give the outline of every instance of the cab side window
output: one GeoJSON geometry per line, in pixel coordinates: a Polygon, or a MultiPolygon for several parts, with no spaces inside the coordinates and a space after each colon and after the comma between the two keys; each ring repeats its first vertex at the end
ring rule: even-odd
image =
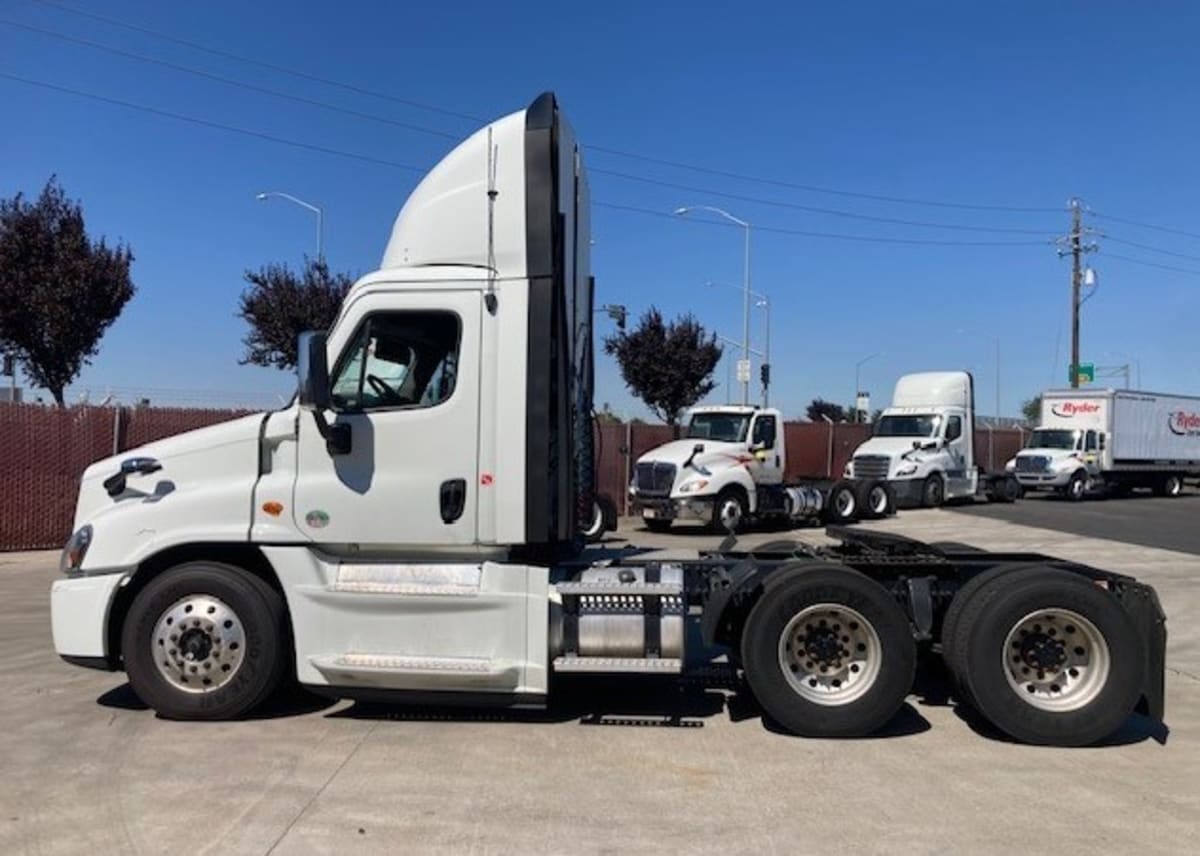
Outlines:
{"type": "Polygon", "coordinates": [[[962,434],[962,418],[956,415],[950,416],[947,422],[945,433],[945,441],[948,443],[958,439],[962,434]]]}
{"type": "Polygon", "coordinates": [[[1086,431],[1085,446],[1085,451],[1094,451],[1098,448],[1097,441],[1097,433],[1093,430],[1086,431]]]}
{"type": "Polygon", "coordinates": [[[358,411],[404,408],[410,409],[434,407],[451,397],[454,391],[461,336],[461,324],[457,315],[443,311],[377,313],[368,316],[356,332],[349,347],[343,352],[333,373],[332,398],[335,410],[358,411]]]}
{"type": "Polygon", "coordinates": [[[774,416],[759,416],[756,420],[754,426],[752,440],[752,444],[759,445],[765,449],[774,449],[776,438],[776,421],[774,416]]]}

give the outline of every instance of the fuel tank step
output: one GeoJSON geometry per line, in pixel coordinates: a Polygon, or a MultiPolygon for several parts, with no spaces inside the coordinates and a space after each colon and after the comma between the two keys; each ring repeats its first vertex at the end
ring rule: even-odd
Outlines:
{"type": "Polygon", "coordinates": [[[568,673],[635,673],[658,674],[678,674],[682,672],[683,660],[676,658],[631,658],[560,656],[554,660],[553,664],[555,672],[568,673]]]}

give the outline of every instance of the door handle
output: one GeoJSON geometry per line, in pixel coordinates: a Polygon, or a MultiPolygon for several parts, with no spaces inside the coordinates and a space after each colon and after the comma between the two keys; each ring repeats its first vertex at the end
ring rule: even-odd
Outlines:
{"type": "Polygon", "coordinates": [[[440,487],[440,508],[441,518],[445,524],[452,524],[461,517],[465,509],[466,491],[466,480],[461,478],[444,481],[440,487]]]}

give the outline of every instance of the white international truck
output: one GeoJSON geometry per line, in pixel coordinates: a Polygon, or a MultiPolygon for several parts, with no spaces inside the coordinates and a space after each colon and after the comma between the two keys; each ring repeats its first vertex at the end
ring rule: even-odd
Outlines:
{"type": "Polygon", "coordinates": [[[1200,397],[1114,389],[1098,390],[1049,390],[1042,395],[1040,421],[1026,446],[1006,465],[1026,490],[1056,491],[1071,500],[1079,501],[1094,491],[1122,497],[1137,488],[1148,488],[1160,496],[1173,497],[1182,494],[1186,479],[1200,476],[1200,397]]]}
{"type": "Polygon", "coordinates": [[[1038,554],[983,552],[852,529],[831,528],[832,546],[777,543],[748,554],[729,542],[690,561],[588,557],[577,530],[591,508],[592,308],[588,192],[581,151],[551,94],[471,135],[427,174],[398,215],[380,267],[352,286],[330,331],[301,337],[298,396],[284,408],[169,438],[90,466],[82,477],[74,524],[51,595],[54,648],[70,664],[125,671],[134,692],[165,719],[214,720],[244,716],[288,680],[334,697],[541,706],[564,673],[678,675],[724,651],[768,716],[798,735],[847,736],[870,733],[892,718],[912,689],[919,648],[940,647],[966,700],[1007,734],[1032,743],[1086,744],[1112,733],[1135,708],[1162,717],[1165,621],[1152,588],[1125,576],[1038,554]]]}
{"type": "Polygon", "coordinates": [[[786,454],[782,415],[777,409],[727,405],[694,407],[688,413],[682,438],[651,449],[639,457],[634,466],[629,493],[647,529],[666,532],[676,520],[699,521],[718,531],[736,531],[752,520],[821,520],[833,523],[848,523],[860,518],[874,519],[893,513],[895,501],[890,489],[880,481],[840,481],[825,490],[811,484],[785,484],[786,454]]]}
{"type": "Polygon", "coordinates": [[[893,489],[899,506],[938,507],[948,500],[982,497],[1001,502],[1013,502],[1019,497],[1020,487],[1011,474],[987,472],[981,465],[975,445],[975,413],[973,376],[964,370],[907,374],[897,381],[890,406],[884,410],[873,426],[873,436],[856,449],[844,473],[859,479],[883,479],[893,489]]]}

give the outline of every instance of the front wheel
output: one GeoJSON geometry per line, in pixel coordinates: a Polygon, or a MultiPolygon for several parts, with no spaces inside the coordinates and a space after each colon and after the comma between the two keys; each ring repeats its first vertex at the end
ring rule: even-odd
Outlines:
{"type": "Polygon", "coordinates": [[[711,522],[712,528],[718,532],[736,533],[745,523],[748,513],[745,497],[741,490],[734,488],[728,488],[719,494],[714,504],[711,522]]]}
{"type": "Polygon", "coordinates": [[[279,594],[262,580],[232,566],[210,562],[194,562],[171,568],[153,579],[134,599],[122,631],[122,647],[125,669],[135,694],[162,716],[169,719],[218,720],[235,718],[249,712],[269,696],[283,679],[289,657],[285,647],[284,604],[279,594]]]}
{"type": "Polygon", "coordinates": [[[1085,474],[1081,471],[1073,474],[1064,490],[1064,495],[1069,501],[1076,502],[1081,501],[1086,496],[1087,482],[1085,474]]]}
{"type": "Polygon", "coordinates": [[[787,730],[798,735],[820,737],[858,737],[877,731],[897,713],[911,688],[915,670],[915,646],[907,618],[896,602],[881,586],[860,573],[844,567],[798,563],[775,572],[784,578],[767,587],[747,618],[741,644],[742,661],[749,686],[765,712],[787,730]]]}
{"type": "Polygon", "coordinates": [[[935,508],[939,507],[944,503],[945,497],[945,485],[942,476],[936,473],[926,478],[922,488],[921,501],[923,506],[927,508],[935,508]]]}

